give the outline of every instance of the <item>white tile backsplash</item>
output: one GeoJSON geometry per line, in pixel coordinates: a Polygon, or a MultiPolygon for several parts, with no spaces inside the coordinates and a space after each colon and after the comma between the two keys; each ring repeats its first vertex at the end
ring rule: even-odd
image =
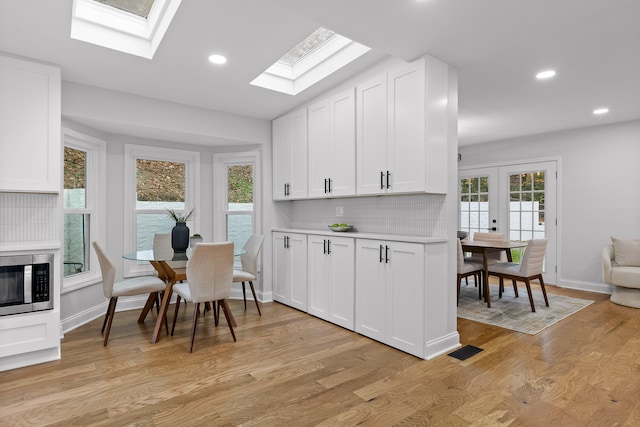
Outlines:
{"type": "Polygon", "coordinates": [[[429,237],[446,236],[446,219],[444,213],[446,195],[422,194],[416,195],[402,195],[296,201],[292,201],[292,228],[309,229],[323,229],[334,223],[345,223],[354,225],[359,232],[401,235],[411,235],[429,237]],[[336,217],[336,209],[339,205],[344,208],[344,216],[336,217]]]}
{"type": "Polygon", "coordinates": [[[28,242],[61,241],[59,224],[58,194],[9,193],[0,193],[0,243],[21,243],[28,242]]]}

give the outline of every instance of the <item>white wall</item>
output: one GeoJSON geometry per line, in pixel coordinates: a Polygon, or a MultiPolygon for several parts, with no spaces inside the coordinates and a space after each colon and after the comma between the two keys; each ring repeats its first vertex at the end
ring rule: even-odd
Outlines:
{"type": "Polygon", "coordinates": [[[610,242],[610,236],[640,238],[640,120],[616,124],[537,135],[502,141],[458,147],[463,159],[459,166],[471,167],[484,165],[505,164],[516,161],[560,156],[558,187],[559,209],[560,255],[559,286],[606,292],[610,289],[602,283],[600,254],[602,246],[610,242]]]}

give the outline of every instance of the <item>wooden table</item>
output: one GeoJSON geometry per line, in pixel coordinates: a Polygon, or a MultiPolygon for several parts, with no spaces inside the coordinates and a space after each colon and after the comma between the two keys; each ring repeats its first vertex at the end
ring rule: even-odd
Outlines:
{"type": "Polygon", "coordinates": [[[489,288],[488,259],[488,253],[505,251],[509,262],[512,262],[511,249],[526,247],[528,242],[514,242],[492,241],[485,241],[463,240],[461,241],[463,252],[481,253],[483,256],[483,273],[484,291],[485,299],[489,308],[491,307],[489,288]]]}
{"type": "MultiPolygon", "coordinates": [[[[147,261],[153,266],[159,276],[166,284],[166,288],[162,300],[159,312],[151,339],[151,343],[156,343],[159,337],[164,322],[168,332],[168,326],[166,320],[167,311],[171,300],[174,284],[181,281],[187,280],[186,268],[172,268],[168,263],[172,261],[186,261],[193,249],[189,249],[186,253],[175,254],[171,251],[156,251],[152,250],[140,251],[124,254],[123,258],[130,260],[147,261]]],[[[153,301],[150,296],[145,305],[141,313],[138,322],[144,321],[146,316],[153,306],[153,301]]],[[[227,300],[222,301],[229,314],[231,323],[234,328],[238,326],[229,308],[227,300]]],[[[247,252],[243,249],[234,249],[234,256],[238,256],[247,252]]]]}

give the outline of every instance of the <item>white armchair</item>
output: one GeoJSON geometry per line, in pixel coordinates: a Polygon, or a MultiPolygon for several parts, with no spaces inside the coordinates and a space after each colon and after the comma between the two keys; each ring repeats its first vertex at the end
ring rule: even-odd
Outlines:
{"type": "Polygon", "coordinates": [[[614,289],[610,299],[614,303],[635,308],[640,308],[640,240],[624,240],[612,238],[612,244],[605,246],[602,250],[602,267],[603,281],[608,284],[614,285],[614,289]]]}

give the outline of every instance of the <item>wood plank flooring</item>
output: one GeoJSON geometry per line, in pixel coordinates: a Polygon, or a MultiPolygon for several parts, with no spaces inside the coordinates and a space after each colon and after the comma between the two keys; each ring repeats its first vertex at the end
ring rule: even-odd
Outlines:
{"type": "Polygon", "coordinates": [[[150,316],[144,324],[136,324],[138,311],[116,313],[108,347],[102,347],[101,318],[66,334],[62,346],[62,360],[0,373],[0,425],[5,426],[179,426],[357,426],[639,426],[640,422],[640,311],[610,303],[609,296],[548,287],[549,292],[597,300],[594,304],[534,336],[458,319],[461,342],[485,349],[464,362],[445,355],[427,362],[277,303],[264,304],[261,318],[250,302],[245,313],[241,300],[230,303],[238,324],[235,344],[223,318],[215,329],[210,312],[199,325],[192,355],[188,351],[193,304],[180,312],[174,338],[164,335],[156,345],[149,342],[155,318],[150,316]]]}

